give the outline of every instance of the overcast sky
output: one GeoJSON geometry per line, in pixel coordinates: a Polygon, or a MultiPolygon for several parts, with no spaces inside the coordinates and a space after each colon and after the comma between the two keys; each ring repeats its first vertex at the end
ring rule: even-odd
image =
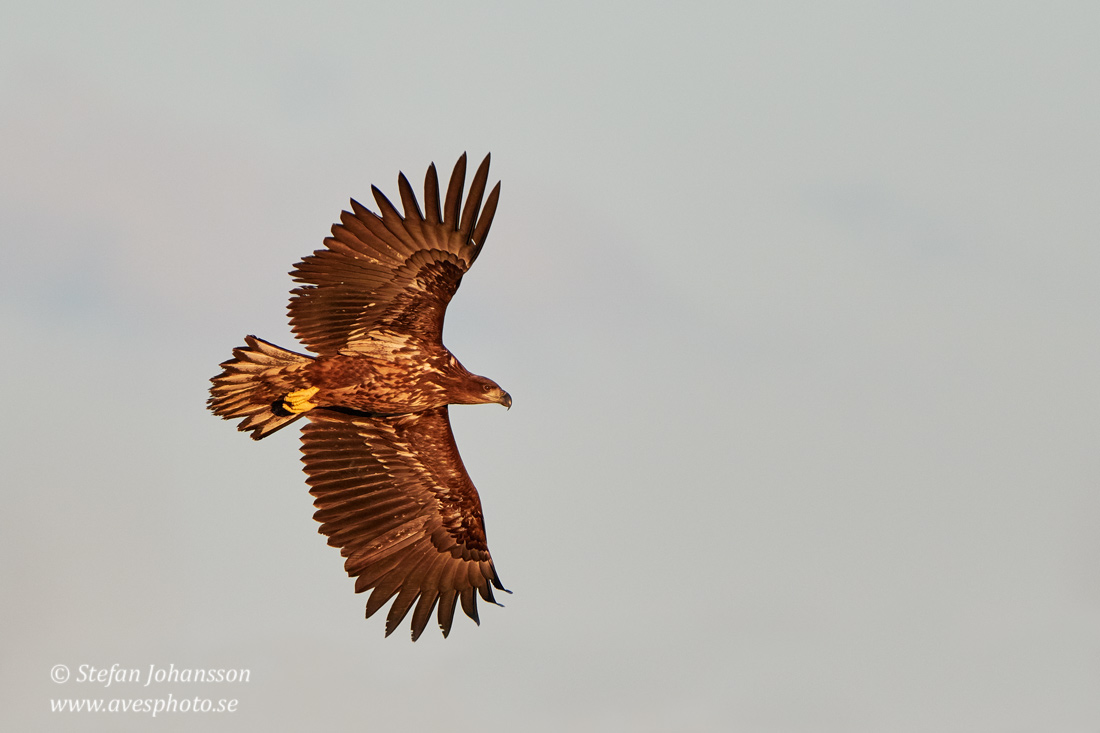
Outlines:
{"type": "Polygon", "coordinates": [[[60,3],[7,1],[0,12],[0,312],[3,470],[0,714],[5,730],[412,730],[861,732],[1094,731],[1100,726],[1100,205],[1099,9],[1094,3],[60,3]],[[208,380],[248,333],[295,348],[284,315],[292,263],[319,246],[350,197],[368,201],[372,183],[393,194],[400,169],[418,183],[430,161],[447,171],[464,150],[476,161],[490,151],[503,194],[488,244],[450,307],[444,340],[469,369],[499,381],[515,405],[453,408],[456,439],[483,500],[492,555],[511,596],[482,610],[480,628],[461,616],[445,641],[432,625],[414,646],[405,627],[386,640],[314,522],[294,428],[256,444],[204,410],[208,380]],[[104,686],[77,680],[80,666],[250,669],[249,683],[104,686]],[[52,698],[161,698],[239,698],[232,713],[50,713],[52,698]],[[62,685],[49,678],[58,663],[74,675],[62,685]]]}

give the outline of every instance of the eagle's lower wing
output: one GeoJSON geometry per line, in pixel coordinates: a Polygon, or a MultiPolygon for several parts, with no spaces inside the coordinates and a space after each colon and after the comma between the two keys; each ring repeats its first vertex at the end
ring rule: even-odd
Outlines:
{"type": "Polygon", "coordinates": [[[422,412],[395,416],[374,416],[323,409],[309,411],[310,423],[302,430],[303,459],[321,530],[346,558],[345,570],[356,579],[356,593],[373,588],[365,609],[368,618],[396,594],[385,624],[388,636],[416,603],[412,619],[412,640],[421,635],[438,601],[438,622],[445,637],[449,632],[456,604],[460,600],[465,613],[478,622],[476,596],[495,603],[491,585],[504,591],[488,550],[479,497],[460,459],[445,406],[422,412]]]}
{"type": "Polygon", "coordinates": [[[307,347],[320,354],[333,354],[380,330],[410,335],[422,340],[441,342],[444,312],[461,279],[477,257],[491,225],[499,197],[500,183],[492,190],[481,211],[490,159],[487,155],[474,177],[463,208],[462,191],[465,179],[466,157],[463,153],[452,174],[442,208],[440,204],[439,185],[434,163],[428,169],[425,182],[425,213],[421,212],[413,190],[403,173],[398,178],[404,217],[376,187],[371,187],[381,213],[380,217],[352,199],[352,213],[342,211],[340,224],[333,225],[331,237],[324,239],[327,249],[317,250],[297,264],[290,275],[304,285],[293,290],[289,308],[292,329],[307,347]]]}

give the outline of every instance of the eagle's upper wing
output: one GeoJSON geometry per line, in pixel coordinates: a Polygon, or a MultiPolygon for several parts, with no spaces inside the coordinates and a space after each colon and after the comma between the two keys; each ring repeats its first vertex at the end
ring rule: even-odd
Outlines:
{"type": "Polygon", "coordinates": [[[504,591],[487,548],[480,499],[461,461],[449,423],[446,405],[423,412],[391,416],[374,416],[323,409],[309,411],[310,423],[302,430],[303,460],[322,532],[346,557],[345,570],[356,579],[355,592],[374,589],[366,604],[368,618],[396,594],[385,624],[388,636],[416,603],[411,623],[413,641],[421,635],[438,601],[438,621],[445,637],[449,632],[458,600],[466,614],[478,622],[476,595],[495,603],[490,584],[504,591]]]}
{"type": "Polygon", "coordinates": [[[390,331],[441,343],[444,312],[461,279],[477,257],[491,225],[499,197],[500,183],[491,191],[479,216],[491,158],[487,155],[475,174],[464,208],[461,201],[466,169],[465,153],[455,165],[441,210],[438,177],[433,163],[425,178],[425,213],[421,212],[413,190],[403,173],[398,178],[404,217],[376,187],[371,187],[382,216],[376,215],[352,199],[353,213],[341,212],[341,224],[334,225],[324,248],[304,258],[290,274],[304,285],[293,290],[289,308],[292,330],[312,350],[321,354],[334,353],[377,331],[390,331]]]}

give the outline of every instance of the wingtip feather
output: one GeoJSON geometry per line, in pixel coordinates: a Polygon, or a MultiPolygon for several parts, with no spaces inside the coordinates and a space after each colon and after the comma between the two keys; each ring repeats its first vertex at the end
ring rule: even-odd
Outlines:
{"type": "Polygon", "coordinates": [[[467,156],[464,152],[455,165],[448,185],[444,207],[444,216],[443,221],[449,228],[457,231],[460,223],[462,194],[465,180],[467,156]]]}

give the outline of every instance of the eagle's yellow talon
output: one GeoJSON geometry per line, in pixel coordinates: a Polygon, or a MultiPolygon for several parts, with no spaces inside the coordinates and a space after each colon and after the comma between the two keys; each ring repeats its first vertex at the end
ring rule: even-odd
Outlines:
{"type": "Polygon", "coordinates": [[[283,400],[283,406],[288,412],[295,413],[300,413],[305,412],[318,406],[308,400],[320,390],[315,386],[289,393],[283,400]]]}

